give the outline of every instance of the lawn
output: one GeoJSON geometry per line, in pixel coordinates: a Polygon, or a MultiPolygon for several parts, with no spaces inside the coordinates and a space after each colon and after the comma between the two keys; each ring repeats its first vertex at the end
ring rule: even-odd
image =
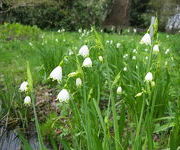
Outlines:
{"type": "MultiPolygon", "coordinates": [[[[126,29],[122,34],[101,32],[93,28],[90,30],[79,30],[79,32],[67,32],[62,30],[56,31],[43,31],[35,27],[30,27],[17,24],[6,24],[0,26],[0,85],[1,89],[0,94],[0,111],[1,125],[7,127],[7,129],[17,129],[19,134],[26,138],[31,127],[34,127],[34,131],[37,131],[40,149],[44,149],[48,145],[54,149],[58,148],[80,150],[101,150],[121,150],[132,149],[136,150],[145,149],[151,150],[158,149],[177,149],[180,144],[180,57],[180,38],[179,34],[158,33],[158,38],[155,39],[151,45],[139,44],[144,33],[129,32],[126,29]],[[59,64],[62,69],[62,80],[58,81],[50,79],[50,74],[59,64]],[[87,45],[89,51],[89,55],[84,57],[78,54],[80,49],[83,45],[87,45]],[[28,81],[28,90],[25,92],[20,92],[19,88],[22,81],[28,81]],[[64,89],[68,92],[63,95],[69,95],[64,99],[58,98],[57,94],[64,89]],[[23,100],[26,96],[30,96],[32,100],[31,104],[25,105],[23,100]],[[83,63],[87,56],[93,62],[87,66],[83,63]],[[153,45],[159,45],[159,51],[153,51],[153,45]],[[148,71],[151,75],[147,77],[148,71]],[[80,82],[76,81],[79,77],[80,82]]],[[[23,139],[22,141],[25,147],[30,147],[23,139]]]]}

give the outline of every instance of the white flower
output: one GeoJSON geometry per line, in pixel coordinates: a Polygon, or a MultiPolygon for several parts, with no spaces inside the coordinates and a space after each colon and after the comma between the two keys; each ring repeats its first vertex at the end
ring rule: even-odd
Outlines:
{"type": "Polygon", "coordinates": [[[69,56],[70,56],[74,54],[72,50],[69,50],[69,54],[68,52],[69,56]]]}
{"type": "Polygon", "coordinates": [[[98,58],[100,62],[103,62],[103,58],[104,57],[100,56],[98,58]]]}
{"type": "Polygon", "coordinates": [[[86,35],[89,35],[90,32],[88,31],[87,30],[86,35]]]}
{"type": "Polygon", "coordinates": [[[83,65],[81,66],[86,67],[92,67],[92,62],[90,58],[89,57],[87,58],[83,61],[83,65]]]}
{"type": "Polygon", "coordinates": [[[29,44],[30,46],[34,46],[33,45],[30,41],[29,44]]]}
{"type": "Polygon", "coordinates": [[[57,66],[50,74],[50,78],[54,79],[52,80],[57,80],[58,82],[62,80],[62,68],[59,66],[57,66]]]}
{"type": "Polygon", "coordinates": [[[136,56],[133,56],[132,59],[135,60],[136,60],[136,56]]]}
{"type": "Polygon", "coordinates": [[[149,34],[147,32],[142,38],[140,42],[140,44],[152,45],[151,44],[151,38],[149,34]]]}
{"type": "Polygon", "coordinates": [[[76,86],[79,87],[82,85],[82,81],[81,78],[77,78],[76,81],[76,86]]]}
{"type": "Polygon", "coordinates": [[[28,83],[29,82],[25,81],[21,83],[19,90],[22,92],[27,91],[28,87],[28,83]]]}
{"type": "Polygon", "coordinates": [[[139,68],[136,64],[136,69],[138,69],[139,68]]]}
{"type": "Polygon", "coordinates": [[[28,96],[27,95],[24,99],[24,104],[26,105],[30,105],[31,103],[31,98],[28,96]]]}
{"type": "Polygon", "coordinates": [[[137,53],[137,50],[135,49],[133,49],[133,53],[137,53]]]}
{"type": "Polygon", "coordinates": [[[83,32],[86,33],[86,29],[84,29],[83,32]]]}
{"type": "Polygon", "coordinates": [[[147,52],[148,50],[146,47],[145,51],[147,52]]]}
{"type": "Polygon", "coordinates": [[[159,46],[157,44],[153,46],[153,52],[157,53],[158,51],[159,53],[159,46]]]}
{"type": "Polygon", "coordinates": [[[146,56],[145,59],[148,60],[148,56],[146,56]]]}
{"type": "Polygon", "coordinates": [[[119,42],[118,44],[117,42],[116,47],[119,48],[121,44],[119,42]]]}
{"type": "Polygon", "coordinates": [[[151,72],[148,72],[145,77],[145,81],[147,81],[148,82],[153,80],[153,76],[151,72]]]}
{"type": "Polygon", "coordinates": [[[167,49],[165,52],[165,54],[168,54],[170,50],[171,49],[167,49]]]}
{"type": "Polygon", "coordinates": [[[123,58],[127,58],[128,56],[128,54],[125,54],[124,56],[123,54],[123,58]]]}
{"type": "Polygon", "coordinates": [[[82,57],[87,57],[89,54],[89,50],[87,45],[83,45],[80,49],[79,51],[79,55],[84,56],[82,57]]]}
{"type": "Polygon", "coordinates": [[[167,66],[168,62],[166,60],[165,62],[165,66],[167,66]]]}
{"type": "Polygon", "coordinates": [[[113,40],[110,40],[110,44],[112,45],[113,44],[113,40]]]}
{"type": "Polygon", "coordinates": [[[125,67],[124,66],[123,71],[127,71],[127,67],[125,67]]]}
{"type": "Polygon", "coordinates": [[[108,39],[106,42],[107,44],[111,42],[109,41],[108,39]]]}
{"type": "Polygon", "coordinates": [[[122,94],[122,89],[120,85],[117,89],[117,94],[119,94],[117,95],[122,94]]]}
{"type": "Polygon", "coordinates": [[[85,33],[83,33],[82,32],[81,37],[85,36],[85,33]]]}
{"type": "Polygon", "coordinates": [[[80,34],[82,31],[81,27],[78,31],[80,34]]]}
{"type": "Polygon", "coordinates": [[[133,31],[135,33],[138,31],[134,28],[133,31]]]}
{"type": "Polygon", "coordinates": [[[61,102],[67,102],[70,98],[69,92],[65,89],[62,89],[57,96],[57,99],[61,102]]]}
{"type": "Polygon", "coordinates": [[[58,42],[58,39],[55,39],[56,42],[58,42]]]}

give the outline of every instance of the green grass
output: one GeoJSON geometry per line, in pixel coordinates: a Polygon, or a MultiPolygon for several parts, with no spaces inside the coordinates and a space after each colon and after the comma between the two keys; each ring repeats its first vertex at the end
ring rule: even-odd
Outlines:
{"type": "MultiPolygon", "coordinates": [[[[161,51],[157,54],[152,54],[152,47],[148,46],[140,45],[139,42],[143,35],[131,33],[123,35],[102,33],[93,31],[82,37],[81,33],[64,32],[60,33],[47,31],[38,31],[38,36],[31,35],[28,28],[27,32],[30,38],[23,40],[18,38],[19,32],[15,39],[8,41],[5,37],[11,34],[3,32],[3,36],[0,41],[0,84],[2,87],[0,94],[0,98],[2,102],[1,117],[7,116],[10,118],[16,119],[23,123],[23,127],[28,130],[28,123],[33,121],[33,117],[28,114],[28,110],[32,110],[32,106],[24,107],[23,103],[23,99],[25,95],[18,92],[19,85],[22,81],[27,80],[26,71],[26,62],[29,61],[34,85],[34,92],[36,92],[38,85],[55,89],[56,93],[65,87],[70,92],[71,96],[69,103],[57,103],[60,113],[52,112],[47,116],[46,121],[39,120],[41,133],[44,140],[47,138],[55,150],[60,142],[64,149],[115,150],[122,150],[131,149],[135,150],[146,149],[150,150],[159,149],[170,149],[175,150],[180,144],[180,128],[179,124],[180,120],[180,74],[179,70],[180,66],[180,39],[179,35],[168,35],[164,33],[159,33],[158,41],[161,51]],[[82,68],[83,57],[77,55],[80,48],[83,44],[87,44],[90,50],[90,57],[93,63],[93,68],[82,68]],[[62,61],[63,75],[63,79],[61,83],[53,82],[48,79],[50,72],[62,61]],[[82,79],[83,83],[82,88],[76,88],[75,83],[75,77],[68,78],[68,74],[77,70],[81,73],[77,75],[82,79]],[[144,78],[147,72],[152,72],[154,78],[155,86],[145,82],[144,78]],[[123,92],[120,96],[115,93],[118,86],[122,86],[123,92]],[[100,54],[104,59],[103,63],[98,60],[100,54]],[[68,55],[70,49],[75,53],[70,56],[68,55]],[[136,97],[136,93],[143,93],[140,97],[136,97]],[[164,54],[168,48],[171,50],[168,54],[164,54]],[[115,44],[122,43],[118,49],[115,44]],[[137,53],[133,52],[133,49],[137,49],[137,53]],[[131,58],[136,55],[135,61],[131,58]],[[123,71],[125,66],[128,71],[123,71]],[[129,56],[124,58],[125,53],[129,56]],[[106,42],[112,40],[113,43],[106,42]],[[59,135],[55,131],[60,131],[59,135]]],[[[19,30],[23,30],[23,26],[19,30]]],[[[37,125],[37,117],[35,119],[37,125]]],[[[10,119],[6,118],[7,122],[10,119]]]]}

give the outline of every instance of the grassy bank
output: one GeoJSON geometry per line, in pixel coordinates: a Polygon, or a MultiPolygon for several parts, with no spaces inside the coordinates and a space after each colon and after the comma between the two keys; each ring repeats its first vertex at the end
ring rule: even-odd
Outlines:
{"type": "Polygon", "coordinates": [[[100,150],[117,149],[132,149],[136,150],[145,149],[151,150],[158,149],[176,149],[180,144],[180,128],[179,124],[180,112],[180,74],[179,70],[180,66],[180,39],[179,35],[170,35],[163,33],[159,33],[158,38],[153,44],[158,44],[160,49],[159,52],[153,52],[152,46],[138,44],[143,35],[136,33],[124,33],[121,35],[114,33],[109,34],[94,31],[68,32],[58,32],[42,31],[34,27],[26,27],[19,25],[7,25],[0,28],[3,33],[0,40],[0,81],[1,91],[0,95],[1,105],[1,123],[11,127],[18,126],[28,131],[34,120],[32,105],[26,107],[23,103],[24,98],[28,93],[24,94],[19,92],[19,86],[21,82],[28,79],[26,74],[27,62],[29,62],[32,75],[36,103],[36,109],[43,141],[49,142],[53,149],[57,149],[62,146],[65,149],[95,149],[100,150]],[[84,58],[78,55],[79,50],[85,43],[88,47],[90,52],[89,56],[92,61],[92,67],[88,68],[82,67],[84,58]],[[49,77],[51,71],[61,62],[63,73],[63,78],[61,82],[52,81],[49,77]],[[70,94],[70,100],[66,103],[61,103],[56,100],[56,95],[63,89],[67,89],[70,94]],[[148,72],[152,72],[153,78],[151,82],[146,82],[145,77],[148,72]],[[81,78],[82,82],[81,87],[76,87],[76,78],[81,78]],[[73,78],[67,75],[72,72],[79,72],[73,78]],[[117,94],[117,87],[123,88],[121,92],[117,94]],[[102,56],[103,60],[99,60],[99,56],[102,56]]]}

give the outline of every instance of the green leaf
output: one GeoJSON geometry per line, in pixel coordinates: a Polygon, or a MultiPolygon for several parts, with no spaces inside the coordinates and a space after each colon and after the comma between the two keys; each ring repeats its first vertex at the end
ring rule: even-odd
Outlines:
{"type": "Polygon", "coordinates": [[[170,128],[175,126],[174,122],[171,123],[170,123],[160,126],[156,127],[153,133],[157,133],[165,131],[170,128]]]}
{"type": "Polygon", "coordinates": [[[29,62],[27,60],[27,78],[30,92],[34,91],[33,90],[33,81],[31,72],[29,62]]]}

